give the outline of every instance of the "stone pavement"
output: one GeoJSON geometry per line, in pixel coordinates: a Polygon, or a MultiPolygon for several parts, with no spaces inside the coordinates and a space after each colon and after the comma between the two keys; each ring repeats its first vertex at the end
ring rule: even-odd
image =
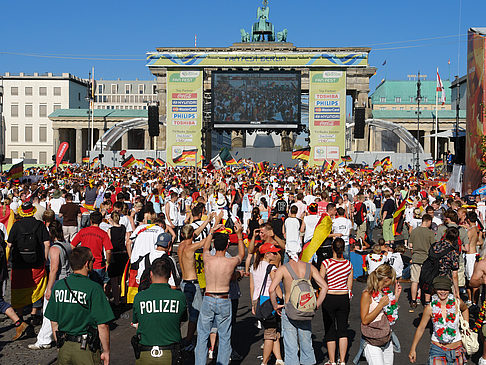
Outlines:
{"type": "MultiPolygon", "coordinates": [[[[242,294],[239,305],[236,333],[238,337],[236,350],[245,358],[239,363],[247,365],[260,364],[262,351],[260,347],[263,341],[263,331],[257,329],[255,320],[250,312],[249,279],[244,277],[240,282],[240,286],[242,294]]],[[[30,364],[49,364],[55,362],[56,354],[56,349],[34,351],[27,348],[27,344],[35,342],[35,338],[23,338],[16,342],[9,342],[15,331],[6,317],[2,322],[0,319],[0,364],[30,364]]],[[[401,353],[395,355],[395,364],[408,364],[408,354],[415,330],[419,322],[422,308],[417,308],[414,313],[409,313],[408,300],[407,296],[410,287],[410,283],[401,283],[404,289],[399,301],[399,319],[394,329],[401,343],[402,349],[401,353]]],[[[126,311],[112,324],[111,339],[111,364],[134,364],[134,357],[130,342],[135,330],[130,326],[131,316],[131,311],[126,311]]],[[[349,318],[350,359],[346,363],[350,365],[359,347],[360,325],[360,315],[359,310],[360,294],[366,284],[354,281],[354,296],[351,302],[351,312],[349,318]]],[[[318,364],[324,363],[327,359],[327,352],[323,342],[324,332],[321,312],[319,309],[313,321],[313,342],[318,364]]],[[[418,347],[418,364],[426,364],[428,349],[430,342],[430,334],[426,331],[418,347]]],[[[469,364],[477,363],[477,356],[469,364]]],[[[186,334],[185,325],[181,333],[186,334]]],[[[366,364],[364,357],[360,364],[366,364]]],[[[36,326],[36,332],[41,328],[36,326]]],[[[186,361],[187,365],[193,361],[186,361]]]]}

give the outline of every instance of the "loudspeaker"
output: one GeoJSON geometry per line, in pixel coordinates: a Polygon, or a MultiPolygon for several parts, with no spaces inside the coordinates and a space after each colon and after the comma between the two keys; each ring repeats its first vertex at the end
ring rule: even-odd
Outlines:
{"type": "Polygon", "coordinates": [[[465,136],[463,137],[459,137],[454,139],[455,156],[454,163],[464,165],[465,163],[465,146],[466,148],[465,136]]]}
{"type": "Polygon", "coordinates": [[[356,139],[364,139],[365,127],[365,108],[363,107],[357,107],[356,109],[355,107],[355,111],[354,138],[356,139]]]}
{"type": "Polygon", "coordinates": [[[149,135],[152,137],[159,136],[159,111],[158,106],[153,106],[151,104],[148,108],[148,127],[149,135]]]}

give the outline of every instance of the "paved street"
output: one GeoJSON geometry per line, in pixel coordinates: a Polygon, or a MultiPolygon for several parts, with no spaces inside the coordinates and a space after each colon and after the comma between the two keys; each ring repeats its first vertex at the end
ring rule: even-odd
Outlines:
{"type": "MultiPolygon", "coordinates": [[[[260,347],[263,341],[263,331],[257,329],[255,320],[250,312],[249,302],[249,278],[243,278],[240,282],[242,295],[239,306],[236,333],[238,337],[238,345],[236,349],[244,358],[241,364],[259,364],[262,360],[258,358],[262,353],[260,347]]],[[[33,351],[27,348],[27,344],[35,342],[35,338],[25,338],[13,343],[9,341],[15,331],[7,318],[0,322],[0,364],[49,364],[55,362],[56,354],[56,349],[33,351]]],[[[408,354],[415,329],[419,321],[421,308],[417,309],[414,313],[409,313],[407,296],[410,287],[410,283],[402,283],[404,290],[399,301],[401,308],[399,312],[400,318],[394,329],[397,334],[402,346],[402,352],[395,355],[395,364],[408,364],[408,354]]],[[[127,311],[120,316],[112,326],[111,339],[112,346],[111,351],[111,364],[134,364],[134,356],[129,340],[136,331],[130,327],[131,311],[127,311]]],[[[360,293],[366,285],[355,281],[353,291],[355,295],[351,302],[351,313],[349,319],[350,359],[346,362],[350,365],[359,348],[360,325],[359,310],[360,293]]],[[[327,359],[327,351],[323,343],[324,332],[321,312],[319,309],[313,321],[313,342],[318,364],[324,363],[327,359]]],[[[426,332],[418,348],[418,364],[426,364],[430,334],[426,332]]],[[[366,364],[364,357],[359,364],[366,364]]],[[[470,365],[477,362],[477,355],[474,362],[470,361],[470,365]]],[[[36,333],[41,327],[35,327],[36,333]]],[[[185,326],[182,333],[185,334],[185,326]]],[[[187,361],[187,365],[193,362],[187,361]]]]}

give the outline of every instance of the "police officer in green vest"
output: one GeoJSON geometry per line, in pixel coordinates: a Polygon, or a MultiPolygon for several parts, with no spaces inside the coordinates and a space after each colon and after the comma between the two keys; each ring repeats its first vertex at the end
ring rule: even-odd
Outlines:
{"type": "Polygon", "coordinates": [[[150,274],[152,283],[149,288],[137,294],[134,299],[133,308],[133,323],[138,324],[137,335],[132,338],[132,344],[134,348],[137,365],[163,364],[170,365],[180,363],[181,322],[187,320],[186,303],[185,295],[181,291],[170,288],[168,281],[171,274],[171,262],[164,256],[153,261],[150,274]]]}
{"type": "Polygon", "coordinates": [[[73,249],[69,260],[74,273],[65,279],[58,281],[53,287],[51,296],[44,315],[51,320],[59,350],[58,359],[58,365],[69,364],[79,364],[88,365],[109,364],[110,346],[108,322],[114,319],[113,313],[101,286],[88,278],[88,274],[92,270],[94,259],[90,249],[86,247],[78,247],[73,249]]]}

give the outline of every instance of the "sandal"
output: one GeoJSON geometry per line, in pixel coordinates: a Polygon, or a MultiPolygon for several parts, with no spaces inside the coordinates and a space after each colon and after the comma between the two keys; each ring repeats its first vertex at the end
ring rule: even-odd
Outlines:
{"type": "Polygon", "coordinates": [[[334,362],[328,361],[323,365],[336,365],[336,363],[334,362]]]}

